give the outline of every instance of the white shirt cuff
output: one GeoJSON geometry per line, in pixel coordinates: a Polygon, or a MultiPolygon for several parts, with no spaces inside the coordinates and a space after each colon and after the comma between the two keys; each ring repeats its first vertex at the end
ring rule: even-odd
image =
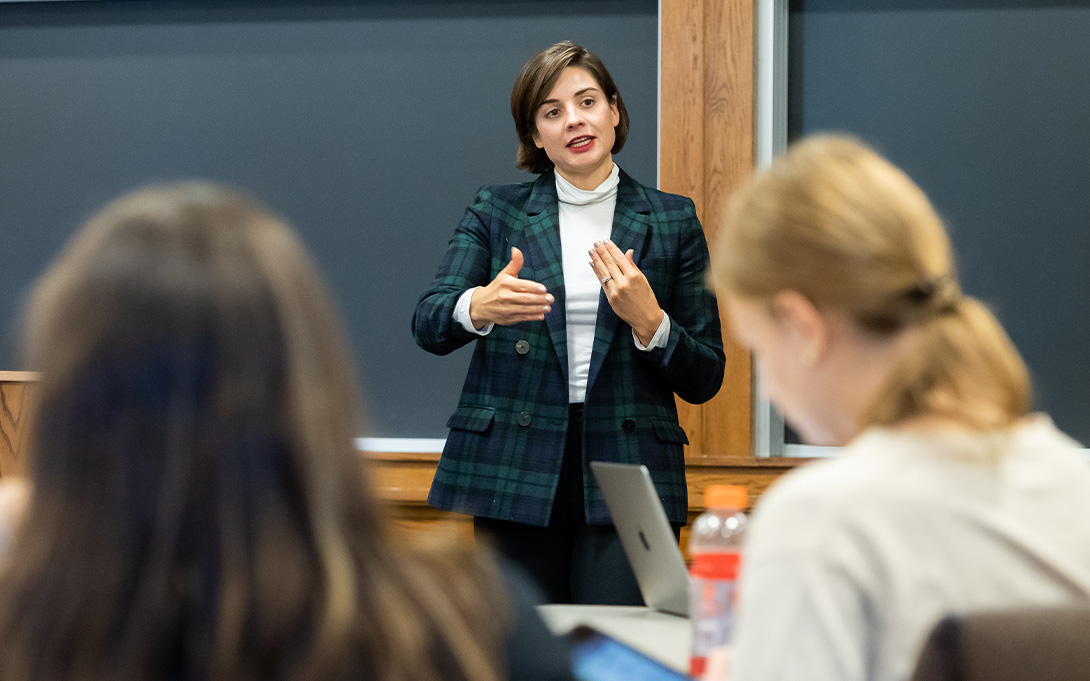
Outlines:
{"type": "Polygon", "coordinates": [[[488,334],[492,329],[494,325],[490,323],[480,330],[476,329],[473,324],[470,315],[470,303],[473,292],[481,287],[473,287],[464,292],[459,298],[457,302],[452,315],[455,322],[461,324],[465,330],[473,334],[483,336],[488,334]]]}
{"type": "Polygon", "coordinates": [[[671,325],[669,316],[663,310],[663,319],[648,345],[644,346],[640,341],[635,331],[632,329],[632,335],[636,348],[642,351],[649,351],[656,348],[665,347],[670,333],[671,325]]]}

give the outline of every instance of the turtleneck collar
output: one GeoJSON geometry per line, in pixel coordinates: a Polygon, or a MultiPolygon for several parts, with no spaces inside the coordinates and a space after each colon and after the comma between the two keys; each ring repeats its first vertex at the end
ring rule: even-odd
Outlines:
{"type": "Polygon", "coordinates": [[[610,174],[597,188],[590,190],[583,190],[576,187],[561,176],[559,172],[554,172],[557,194],[560,202],[572,205],[587,205],[601,202],[616,196],[619,180],[619,167],[615,162],[610,174]]]}

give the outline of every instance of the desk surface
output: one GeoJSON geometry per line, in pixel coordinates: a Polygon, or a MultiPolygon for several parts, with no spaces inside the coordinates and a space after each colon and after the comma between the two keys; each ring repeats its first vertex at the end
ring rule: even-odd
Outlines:
{"type": "Polygon", "coordinates": [[[579,624],[585,624],[611,636],[680,671],[688,672],[691,641],[691,627],[689,619],[664,613],[645,607],[547,604],[538,607],[538,611],[551,630],[558,635],[565,634],[579,624]]]}

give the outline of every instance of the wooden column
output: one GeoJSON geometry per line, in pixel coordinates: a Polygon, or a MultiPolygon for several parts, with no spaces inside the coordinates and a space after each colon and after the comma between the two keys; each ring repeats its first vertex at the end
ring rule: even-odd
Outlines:
{"type": "MultiPolygon", "coordinates": [[[[749,176],[754,166],[754,11],[752,2],[732,0],[663,0],[661,16],[660,189],[692,197],[709,240],[713,242],[729,194],[749,176]]],[[[751,417],[751,376],[749,356],[726,335],[726,379],[720,394],[706,405],[694,406],[679,401],[683,424],[692,442],[685,458],[692,465],[720,463],[723,459],[749,459],[752,450],[751,417]]]]}
{"type": "MultiPolygon", "coordinates": [[[[692,197],[709,242],[713,243],[731,193],[749,177],[755,165],[755,3],[751,0],[661,0],[660,150],[660,189],[692,197]]],[[[749,488],[751,503],[783,472],[796,464],[790,461],[753,458],[752,408],[753,394],[750,355],[733,342],[727,324],[726,312],[721,302],[726,356],[726,373],[723,387],[717,397],[702,406],[678,402],[682,424],[691,439],[686,454],[690,519],[703,510],[703,491],[707,485],[719,483],[741,484],[749,488]]]]}
{"type": "Polygon", "coordinates": [[[38,376],[32,372],[0,371],[0,477],[23,474],[26,470],[28,423],[33,386],[38,376]]]}

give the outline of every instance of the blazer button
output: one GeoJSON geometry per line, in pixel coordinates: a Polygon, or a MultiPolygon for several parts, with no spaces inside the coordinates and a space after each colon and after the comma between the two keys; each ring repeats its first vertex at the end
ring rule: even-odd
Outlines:
{"type": "Polygon", "coordinates": [[[516,342],[515,347],[517,354],[522,355],[526,355],[529,350],[529,343],[525,340],[520,340],[516,342]]]}
{"type": "Polygon", "coordinates": [[[634,420],[630,419],[625,419],[621,425],[623,432],[627,434],[631,434],[635,432],[636,428],[636,424],[634,420]]]}
{"type": "Polygon", "coordinates": [[[519,425],[524,427],[530,425],[532,419],[530,413],[526,412],[521,412],[518,416],[517,421],[519,425]]]}

